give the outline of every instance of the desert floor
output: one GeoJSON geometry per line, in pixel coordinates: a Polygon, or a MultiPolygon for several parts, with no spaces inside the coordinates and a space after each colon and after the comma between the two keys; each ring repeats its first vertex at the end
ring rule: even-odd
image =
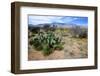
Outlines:
{"type": "Polygon", "coordinates": [[[72,59],[87,58],[88,56],[88,52],[87,45],[88,47],[87,39],[85,38],[79,39],[81,38],[73,38],[69,37],[65,36],[67,37],[63,37],[63,41],[65,42],[64,47],[64,49],[59,51],[57,50],[56,50],[51,54],[48,56],[44,56],[42,52],[43,51],[37,51],[32,47],[30,45],[30,49],[28,51],[28,60],[47,60],[62,59],[72,59]]]}

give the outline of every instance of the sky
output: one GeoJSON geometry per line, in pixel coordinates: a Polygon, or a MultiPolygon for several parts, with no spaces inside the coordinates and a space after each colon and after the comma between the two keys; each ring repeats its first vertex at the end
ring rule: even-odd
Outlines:
{"type": "Polygon", "coordinates": [[[84,17],[72,16],[49,16],[35,15],[29,15],[28,18],[28,24],[39,25],[37,24],[51,23],[60,23],[69,24],[73,24],[81,26],[88,26],[88,17],[84,17]]]}

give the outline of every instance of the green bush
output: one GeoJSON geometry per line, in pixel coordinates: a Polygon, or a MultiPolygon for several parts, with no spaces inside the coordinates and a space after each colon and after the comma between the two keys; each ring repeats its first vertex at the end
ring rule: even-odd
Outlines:
{"type": "Polygon", "coordinates": [[[57,37],[53,32],[49,31],[50,32],[40,32],[33,37],[30,42],[31,45],[35,47],[35,49],[37,49],[39,51],[43,51],[44,56],[45,55],[49,55],[50,54],[55,50],[62,50],[63,49],[63,45],[60,37],[57,37]]]}

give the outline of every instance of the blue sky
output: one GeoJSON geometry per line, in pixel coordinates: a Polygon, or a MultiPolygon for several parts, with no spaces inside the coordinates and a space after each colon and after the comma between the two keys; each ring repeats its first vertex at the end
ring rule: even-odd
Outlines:
{"type": "Polygon", "coordinates": [[[40,15],[42,16],[38,15],[40,16],[36,15],[32,15],[28,16],[28,24],[33,24],[34,25],[46,23],[62,23],[69,24],[73,24],[81,26],[88,26],[88,17],[84,17],[70,16],[44,16],[40,15]]]}

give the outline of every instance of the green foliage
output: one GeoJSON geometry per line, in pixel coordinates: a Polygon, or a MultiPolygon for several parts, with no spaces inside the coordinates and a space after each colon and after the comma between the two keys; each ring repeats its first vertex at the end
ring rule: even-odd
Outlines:
{"type": "Polygon", "coordinates": [[[49,55],[50,54],[55,50],[62,50],[63,48],[63,44],[60,37],[58,37],[51,31],[47,31],[49,32],[40,32],[33,37],[30,42],[31,45],[35,47],[35,49],[37,49],[39,51],[43,51],[44,56],[45,55],[49,55]]]}

